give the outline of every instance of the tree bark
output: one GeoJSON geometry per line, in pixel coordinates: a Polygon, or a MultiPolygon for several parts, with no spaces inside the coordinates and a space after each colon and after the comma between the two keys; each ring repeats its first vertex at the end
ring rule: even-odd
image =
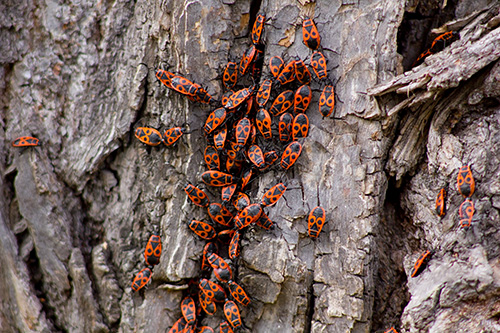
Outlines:
{"type": "MultiPolygon", "coordinates": [[[[333,116],[323,119],[317,108],[323,81],[312,82],[313,100],[307,112],[311,125],[297,164],[286,172],[277,169],[259,176],[248,193],[252,202],[258,202],[266,189],[285,179],[289,187],[282,199],[267,211],[276,228],[270,231],[252,227],[243,235],[241,258],[232,262],[237,280],[253,300],[248,307],[240,307],[244,332],[382,332],[394,325],[399,332],[500,332],[499,274],[500,142],[500,11],[496,1],[341,0],[329,1],[145,1],[100,2],[75,0],[68,2],[7,1],[0,5],[0,88],[1,92],[0,165],[0,327],[1,332],[166,332],[181,315],[180,306],[189,279],[199,277],[204,242],[186,227],[190,219],[207,219],[204,210],[191,204],[182,189],[186,182],[200,184],[206,140],[201,130],[211,107],[192,102],[161,84],[154,75],[158,68],[182,74],[218,98],[223,94],[221,75],[228,60],[238,61],[250,44],[249,30],[258,11],[266,13],[264,76],[270,76],[267,65],[271,56],[282,56],[287,62],[297,56],[309,63],[312,52],[302,42],[302,18],[313,17],[321,36],[321,45],[328,62],[328,80],[335,84],[336,104],[333,116]],[[408,66],[422,50],[410,41],[426,23],[428,30],[439,22],[442,31],[459,31],[461,37],[411,70],[408,66]],[[458,167],[471,164],[477,187],[472,197],[476,209],[472,227],[465,231],[458,227],[458,208],[464,199],[455,188],[458,167]],[[154,230],[160,233],[164,251],[147,288],[136,293],[131,289],[132,277],[145,267],[143,253],[148,238],[154,230]],[[191,130],[174,147],[148,147],[135,139],[134,130],[140,125],[163,129],[184,124],[191,130]],[[327,222],[317,240],[307,237],[307,212],[319,204],[327,209],[327,222]],[[423,274],[415,278],[409,277],[414,262],[426,248],[436,251],[423,274]],[[39,138],[43,146],[25,149],[11,148],[10,141],[25,134],[39,138]],[[436,195],[441,187],[447,188],[447,215],[441,219],[433,212],[436,195]],[[406,25],[415,16],[422,21],[406,25]]],[[[204,316],[198,323],[216,328],[224,316],[219,309],[215,317],[204,316]]]]}

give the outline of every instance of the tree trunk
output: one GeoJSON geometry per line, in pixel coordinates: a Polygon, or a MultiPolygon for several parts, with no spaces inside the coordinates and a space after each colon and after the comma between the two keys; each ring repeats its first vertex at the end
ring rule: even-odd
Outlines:
{"type": "MultiPolygon", "coordinates": [[[[228,60],[238,61],[251,43],[249,33],[258,12],[266,13],[263,77],[271,77],[267,64],[272,56],[282,56],[286,63],[298,56],[309,64],[312,52],[302,42],[303,17],[313,17],[320,33],[322,50],[328,60],[328,79],[312,81],[313,99],[308,111],[310,130],[297,163],[287,172],[278,167],[254,177],[247,192],[252,203],[259,202],[265,190],[283,180],[289,188],[276,205],[265,210],[276,226],[269,231],[253,226],[243,234],[240,258],[231,261],[235,279],[251,297],[250,306],[240,308],[245,332],[382,332],[393,325],[400,332],[500,332],[500,290],[500,181],[500,7],[495,0],[405,1],[399,0],[271,1],[105,1],[39,2],[6,0],[0,7],[1,148],[0,237],[0,332],[159,332],[167,331],[181,315],[180,305],[190,279],[200,279],[201,254],[206,243],[186,227],[191,219],[208,220],[205,210],[191,204],[182,188],[186,182],[200,185],[206,141],[202,128],[212,106],[192,102],[161,84],[154,74],[159,67],[180,74],[205,87],[218,100],[224,92],[221,75],[228,60]],[[469,229],[459,228],[458,210],[463,198],[455,187],[459,167],[470,164],[476,183],[474,221],[469,229]],[[135,293],[131,288],[132,278],[145,266],[143,254],[149,236],[155,231],[160,233],[164,250],[147,287],[135,293]],[[164,129],[185,124],[191,130],[173,147],[143,145],[134,136],[135,128],[142,126],[164,129]],[[440,27],[439,32],[458,31],[461,37],[411,69],[412,63],[432,41],[431,29],[440,27]],[[326,81],[335,84],[336,102],[334,114],[324,119],[318,111],[318,99],[326,81]],[[318,204],[327,210],[327,221],[318,239],[308,237],[307,214],[318,204]],[[415,260],[426,249],[435,251],[426,269],[416,278],[409,277],[415,260]],[[10,141],[27,134],[39,138],[42,146],[23,149],[11,147],[10,141]],[[441,188],[447,189],[447,215],[440,219],[434,212],[435,197],[441,188]]],[[[199,315],[198,324],[217,328],[224,316],[220,302],[215,316],[199,315]]],[[[219,203],[218,190],[206,188],[211,200],[219,203]]]]}

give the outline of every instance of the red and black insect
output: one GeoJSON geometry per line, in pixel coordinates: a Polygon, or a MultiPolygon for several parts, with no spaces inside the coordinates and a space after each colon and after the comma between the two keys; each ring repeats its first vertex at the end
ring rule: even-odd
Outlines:
{"type": "Polygon", "coordinates": [[[227,227],[231,227],[231,221],[233,220],[233,216],[229,210],[219,203],[213,203],[209,205],[208,209],[208,213],[211,219],[215,222],[227,227]]]}
{"type": "Polygon", "coordinates": [[[462,166],[459,170],[457,178],[457,186],[459,193],[463,195],[465,197],[471,197],[473,194],[475,190],[475,183],[470,166],[466,165],[467,166],[462,166]]]}
{"type": "Polygon", "coordinates": [[[295,140],[299,138],[303,138],[307,137],[309,129],[309,120],[306,114],[302,113],[298,113],[295,117],[293,121],[292,128],[292,140],[295,140]]]}
{"type": "Polygon", "coordinates": [[[314,22],[311,18],[306,17],[303,22],[302,25],[303,43],[309,48],[313,50],[317,50],[320,45],[321,38],[314,22]]]}
{"type": "Polygon", "coordinates": [[[196,309],[194,300],[190,297],[188,296],[183,299],[181,303],[181,311],[183,316],[186,320],[187,323],[191,325],[195,322],[196,318],[196,309]]]}
{"type": "Polygon", "coordinates": [[[233,281],[229,281],[228,284],[229,289],[232,296],[236,301],[245,306],[246,306],[250,303],[250,299],[247,295],[243,288],[240,285],[233,281]]]}
{"type": "Polygon", "coordinates": [[[216,237],[216,232],[214,228],[210,225],[208,223],[196,220],[192,220],[188,225],[189,228],[197,235],[201,238],[208,240],[210,240],[216,237]]]}
{"type": "Polygon", "coordinates": [[[225,121],[227,113],[225,109],[223,108],[219,108],[210,113],[205,123],[204,128],[206,134],[210,134],[213,131],[225,121]]]}
{"type": "Polygon", "coordinates": [[[226,203],[226,202],[230,202],[231,199],[237,187],[237,184],[231,184],[231,185],[223,187],[221,193],[221,200],[226,203]]]}
{"type": "Polygon", "coordinates": [[[278,82],[282,85],[293,82],[295,79],[295,60],[292,60],[283,68],[277,78],[276,78],[278,82]]]}
{"type": "Polygon", "coordinates": [[[239,192],[236,197],[233,203],[233,204],[238,211],[242,211],[245,208],[250,205],[250,201],[248,196],[244,193],[243,192],[239,192]]]}
{"type": "MultiPolygon", "coordinates": [[[[157,130],[153,128],[143,127],[138,127],[135,131],[135,136],[142,142],[148,145],[153,146],[158,146],[162,141],[162,137],[161,133],[157,130]]],[[[18,138],[17,140],[13,142],[13,146],[15,146],[14,143],[18,140],[22,138],[18,138]]]]}
{"type": "Polygon", "coordinates": [[[132,283],[132,290],[137,291],[141,289],[149,282],[151,278],[152,272],[150,268],[144,268],[136,275],[132,283]]]}
{"type": "Polygon", "coordinates": [[[234,94],[234,91],[230,90],[227,91],[222,95],[221,102],[222,105],[226,105],[229,101],[230,96],[234,94]]]}
{"type": "Polygon", "coordinates": [[[205,148],[204,155],[204,159],[207,166],[209,170],[220,170],[220,158],[218,153],[216,149],[212,146],[208,146],[205,148]]]}
{"type": "Polygon", "coordinates": [[[270,58],[269,63],[269,68],[274,78],[277,78],[283,69],[284,65],[284,62],[282,58],[278,56],[274,56],[270,58]]]}
{"type": "Polygon", "coordinates": [[[218,252],[218,248],[216,244],[217,243],[209,242],[205,245],[202,256],[202,265],[201,269],[204,270],[210,268],[211,266],[208,261],[207,258],[211,253],[216,253],[218,252]]]}
{"type": "Polygon", "coordinates": [[[225,244],[229,244],[233,236],[236,231],[233,229],[227,229],[220,231],[218,234],[218,241],[225,244]]]}
{"type": "Polygon", "coordinates": [[[256,50],[256,54],[254,58],[254,60],[251,66],[251,74],[252,80],[257,83],[260,79],[262,73],[262,69],[264,61],[264,48],[259,46],[258,46],[256,50]]]}
{"type": "Polygon", "coordinates": [[[256,95],[256,102],[259,107],[263,108],[269,99],[272,86],[272,81],[268,79],[265,79],[260,85],[256,95]]]}
{"type": "Polygon", "coordinates": [[[207,296],[204,292],[200,292],[199,295],[199,299],[201,307],[208,315],[214,315],[216,311],[216,305],[214,301],[207,296]]]}
{"type": "Polygon", "coordinates": [[[264,139],[268,140],[272,138],[272,134],[271,125],[272,121],[271,117],[267,111],[268,110],[266,110],[262,108],[257,111],[255,118],[257,127],[259,131],[264,138],[264,139]]]}
{"type": "MultiPolygon", "coordinates": [[[[237,159],[226,158],[226,171],[232,174],[238,174],[240,173],[243,166],[243,162],[237,159]]],[[[236,155],[239,155],[237,152],[236,155]]]]}
{"type": "Polygon", "coordinates": [[[334,87],[330,85],[328,85],[324,87],[320,96],[319,103],[319,110],[323,117],[327,117],[331,115],[333,111],[335,103],[334,87]]]}
{"type": "Polygon", "coordinates": [[[283,195],[285,192],[287,188],[283,183],[278,183],[270,189],[265,193],[264,194],[261,200],[261,205],[264,206],[271,206],[275,204],[283,195]]]}
{"type": "Polygon", "coordinates": [[[205,294],[209,299],[214,301],[217,302],[223,302],[227,299],[226,293],[222,287],[216,283],[206,279],[201,279],[200,282],[200,288],[201,292],[205,294]]]}
{"type": "Polygon", "coordinates": [[[183,127],[174,127],[167,130],[166,130],[163,136],[163,143],[168,146],[172,146],[175,142],[177,142],[186,131],[187,130],[183,127]]]}
{"type": "Polygon", "coordinates": [[[321,206],[316,206],[318,207],[313,208],[308,217],[308,232],[309,236],[313,238],[317,238],[319,235],[325,223],[326,216],[325,211],[321,206]]]}
{"type": "Polygon", "coordinates": [[[216,102],[214,98],[202,87],[199,85],[195,83],[194,85],[196,86],[195,95],[195,100],[198,102],[206,104],[213,103],[215,103],[216,102]]]}
{"type": "Polygon", "coordinates": [[[210,203],[208,197],[203,190],[200,189],[189,183],[185,185],[184,190],[188,196],[191,201],[196,205],[200,206],[201,207],[207,207],[210,203]]]}
{"type": "Polygon", "coordinates": [[[391,328],[384,332],[385,333],[398,333],[394,327],[391,327],[391,328]]]}
{"type": "Polygon", "coordinates": [[[259,218],[262,212],[262,207],[258,204],[250,204],[240,211],[240,212],[234,219],[235,225],[238,229],[242,229],[246,227],[252,223],[257,221],[259,218]]]}
{"type": "Polygon", "coordinates": [[[311,80],[311,75],[307,67],[303,61],[299,58],[296,58],[294,63],[295,69],[295,74],[296,78],[300,83],[305,84],[309,84],[311,80]]]}
{"type": "Polygon", "coordinates": [[[254,23],[251,34],[251,39],[253,44],[255,45],[260,44],[260,42],[262,34],[264,28],[265,18],[265,14],[259,13],[254,23]]]}
{"type": "Polygon", "coordinates": [[[461,228],[465,228],[466,229],[470,227],[472,222],[472,220],[475,210],[473,202],[471,201],[467,198],[460,206],[459,208],[460,224],[461,228]]]}
{"type": "Polygon", "coordinates": [[[213,170],[209,170],[209,171],[204,172],[201,176],[203,182],[209,186],[220,187],[231,185],[233,182],[233,178],[234,177],[229,174],[218,171],[213,170]]]}
{"type": "Polygon", "coordinates": [[[245,117],[238,121],[237,126],[236,124],[235,136],[238,150],[245,146],[249,137],[251,130],[251,124],[249,119],[245,117]]]}
{"type": "Polygon", "coordinates": [[[255,45],[252,45],[244,54],[240,62],[239,71],[240,76],[242,76],[246,73],[249,68],[250,64],[254,61],[255,57],[256,57],[257,49],[255,45]]]}
{"type": "MultiPolygon", "coordinates": [[[[37,138],[29,136],[22,136],[24,137],[19,137],[15,139],[12,143],[13,148],[14,147],[24,147],[39,146],[41,142],[37,138]]],[[[138,137],[142,142],[147,143],[142,140],[137,135],[137,130],[139,130],[139,127],[136,131],[136,137],[138,137]]]]}
{"type": "Polygon", "coordinates": [[[228,250],[229,257],[230,259],[234,259],[238,257],[240,253],[240,249],[239,245],[240,235],[239,231],[236,231],[231,239],[228,250]]]}
{"type": "Polygon", "coordinates": [[[226,261],[216,254],[214,253],[213,253],[207,257],[208,260],[213,269],[213,271],[217,279],[222,282],[227,282],[232,279],[232,271],[226,261]]]}
{"type": "Polygon", "coordinates": [[[458,32],[453,31],[449,31],[442,34],[436,37],[433,41],[430,48],[425,51],[416,59],[412,65],[414,67],[419,64],[423,62],[424,58],[430,55],[438,52],[444,49],[448,45],[455,41],[459,36],[458,32]]]}
{"type": "Polygon", "coordinates": [[[264,168],[260,169],[263,171],[271,166],[278,160],[279,156],[275,150],[271,150],[273,151],[269,151],[264,154],[265,165],[264,168]]]}
{"type": "Polygon", "coordinates": [[[436,208],[436,212],[438,216],[443,217],[445,216],[446,212],[445,199],[446,201],[446,191],[443,187],[438,194],[436,200],[435,206],[436,208]]]}
{"type": "Polygon", "coordinates": [[[169,88],[173,90],[171,80],[176,75],[172,73],[161,69],[158,69],[156,72],[156,77],[165,85],[169,88]]]}
{"type": "Polygon", "coordinates": [[[243,190],[250,180],[253,174],[252,169],[248,169],[244,171],[241,177],[241,189],[243,190]]]}
{"type": "Polygon", "coordinates": [[[293,141],[286,147],[283,153],[280,164],[283,169],[288,170],[297,160],[300,155],[302,150],[302,146],[299,142],[295,141],[293,141]]]}
{"type": "Polygon", "coordinates": [[[224,108],[231,110],[237,107],[247,100],[254,93],[255,87],[256,86],[253,86],[249,88],[244,88],[239,90],[234,93],[229,97],[229,101],[224,105],[224,108]]]}
{"type": "Polygon", "coordinates": [[[269,112],[274,116],[277,116],[285,112],[293,105],[294,101],[294,92],[291,90],[286,90],[277,96],[272,105],[269,112]]]}
{"type": "Polygon", "coordinates": [[[311,60],[311,65],[316,75],[319,79],[323,79],[327,77],[327,74],[326,59],[323,54],[319,51],[315,51],[312,55],[311,60]]]}
{"type": "Polygon", "coordinates": [[[174,75],[171,80],[171,83],[172,89],[184,95],[186,95],[193,98],[194,100],[196,97],[196,91],[199,86],[200,85],[195,85],[194,83],[187,79],[183,77],[178,75],[174,75]]]}
{"type": "Polygon", "coordinates": [[[426,267],[432,256],[433,252],[428,250],[426,250],[426,251],[422,253],[415,263],[410,275],[412,278],[416,277],[421,274],[426,267]]]}
{"type": "Polygon", "coordinates": [[[312,92],[310,86],[308,85],[301,85],[297,90],[294,95],[294,113],[305,113],[311,101],[312,96],[312,92]]]}
{"type": "Polygon", "coordinates": [[[224,306],[224,313],[226,317],[226,318],[232,327],[235,328],[239,327],[242,325],[240,313],[238,308],[235,302],[229,300],[227,300],[224,306]]]}
{"type": "Polygon", "coordinates": [[[162,244],[160,236],[158,234],[154,234],[152,235],[151,235],[147,243],[146,248],[144,254],[145,260],[147,265],[152,266],[159,264],[162,251],[162,244]]]}
{"type": "Polygon", "coordinates": [[[260,217],[255,223],[259,226],[267,230],[268,230],[272,227],[274,223],[272,221],[264,211],[262,211],[262,213],[260,217]]]}
{"type": "Polygon", "coordinates": [[[168,332],[169,333],[185,333],[185,328],[187,324],[187,322],[183,316],[178,320],[177,320],[168,332]]]}
{"type": "Polygon", "coordinates": [[[228,62],[224,71],[223,76],[223,83],[225,87],[229,90],[233,88],[235,85],[237,81],[238,75],[238,65],[234,62],[228,62]]]}
{"type": "Polygon", "coordinates": [[[227,137],[227,127],[224,125],[222,126],[214,132],[214,138],[213,136],[215,148],[218,150],[223,150],[224,148],[227,137]]]}
{"type": "Polygon", "coordinates": [[[234,332],[231,327],[227,321],[221,321],[219,329],[220,329],[220,333],[234,333],[234,332]]]}
{"type": "Polygon", "coordinates": [[[287,142],[290,140],[291,136],[291,132],[292,128],[293,118],[291,114],[286,112],[282,114],[279,120],[278,126],[279,132],[279,138],[281,142],[287,142]]]}
{"type": "Polygon", "coordinates": [[[250,146],[247,152],[248,159],[258,168],[262,168],[265,164],[264,155],[261,148],[257,145],[254,145],[250,146]]]}
{"type": "Polygon", "coordinates": [[[196,333],[214,333],[214,331],[211,327],[207,326],[201,326],[200,328],[199,326],[196,333]]]}

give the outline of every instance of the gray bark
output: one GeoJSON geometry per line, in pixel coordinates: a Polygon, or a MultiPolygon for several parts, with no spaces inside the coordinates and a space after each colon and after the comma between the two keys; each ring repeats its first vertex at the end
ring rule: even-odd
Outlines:
{"type": "MultiPolygon", "coordinates": [[[[272,55],[307,58],[312,54],[302,43],[302,16],[314,17],[328,63],[329,79],[336,83],[337,101],[333,117],[322,119],[317,107],[321,83],[313,83],[313,100],[308,111],[311,127],[298,163],[283,176],[283,171],[268,172],[252,184],[251,199],[255,203],[281,176],[289,181],[289,191],[268,213],[277,226],[271,231],[252,228],[244,234],[236,279],[253,299],[248,308],[240,308],[246,332],[380,332],[394,325],[402,332],[500,331],[499,279],[500,139],[500,29],[499,8],[495,1],[449,1],[446,8],[455,20],[444,28],[460,31],[460,39],[415,68],[403,73],[403,58],[397,51],[404,14],[418,8],[419,0],[263,1],[259,7],[268,17],[265,29],[265,65],[272,55]],[[458,229],[458,209],[463,200],[455,185],[458,167],[470,163],[476,182],[474,226],[467,231],[458,229]],[[307,237],[306,215],[318,202],[327,209],[327,222],[318,240],[307,237]],[[417,279],[408,277],[418,254],[428,248],[437,250],[427,269],[417,279]],[[448,214],[440,220],[433,211],[435,198],[441,186],[448,189],[448,214]]],[[[249,44],[248,23],[258,2],[221,1],[103,2],[73,0],[68,2],[4,1],[0,6],[0,87],[1,93],[0,162],[0,332],[45,332],[154,332],[167,331],[181,315],[180,306],[186,281],[199,275],[201,255],[204,243],[186,227],[191,218],[204,219],[205,211],[189,203],[182,188],[187,181],[198,184],[205,167],[202,156],[205,142],[201,129],[211,107],[193,103],[162,85],[155,77],[155,69],[162,68],[187,76],[218,98],[222,93],[221,73],[228,59],[239,59],[249,44]],[[161,129],[185,123],[194,131],[172,148],[145,146],[132,136],[139,124],[161,129]],[[133,276],[144,267],[143,251],[150,233],[159,230],[165,247],[147,290],[134,293],[130,287],[133,276]],[[44,144],[40,147],[21,150],[10,147],[11,140],[24,135],[36,135],[44,144]]],[[[223,315],[219,311],[215,317],[206,317],[201,323],[216,328],[223,315]]],[[[429,0],[429,9],[448,2],[429,0]]]]}

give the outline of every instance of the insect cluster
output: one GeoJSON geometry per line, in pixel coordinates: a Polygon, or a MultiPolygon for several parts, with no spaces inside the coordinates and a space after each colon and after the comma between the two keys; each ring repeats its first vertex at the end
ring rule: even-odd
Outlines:
{"type": "MultiPolygon", "coordinates": [[[[239,63],[228,62],[221,77],[226,91],[219,102],[199,85],[181,76],[162,69],[157,70],[156,77],[167,87],[185,96],[192,101],[212,105],[216,108],[209,113],[202,129],[208,142],[203,155],[208,170],[201,175],[201,181],[213,191],[220,188],[220,202],[213,202],[202,188],[188,182],[183,189],[192,203],[206,210],[209,218],[205,222],[193,219],[186,224],[197,236],[206,241],[201,261],[201,273],[198,279],[190,281],[188,290],[181,304],[182,316],[168,332],[213,332],[212,328],[198,325],[205,315],[214,316],[218,306],[222,308],[225,317],[220,324],[220,332],[231,332],[243,325],[239,307],[248,305],[251,299],[236,281],[241,238],[249,227],[255,225],[266,230],[272,229],[274,223],[268,216],[266,210],[277,202],[287,190],[286,182],[280,181],[269,189],[257,202],[252,203],[248,195],[251,182],[259,176],[271,170],[285,172],[293,166],[302,152],[302,141],[309,133],[309,119],[306,113],[312,98],[311,82],[313,77],[304,61],[297,57],[287,63],[279,56],[270,57],[268,66],[270,74],[265,78],[263,74],[265,45],[262,40],[266,18],[264,14],[258,14],[250,36],[251,45],[244,53],[239,63]]],[[[320,36],[314,21],[305,17],[302,26],[303,43],[313,51],[310,60],[310,65],[320,84],[328,81],[326,59],[321,51],[320,36]]],[[[153,128],[138,126],[134,135],[143,143],[153,146],[174,144],[186,132],[184,127],[175,127],[163,133],[153,128]]],[[[150,239],[147,245],[145,255],[147,267],[139,272],[131,287],[136,291],[145,286],[151,277],[153,265],[159,262],[156,250],[161,250],[161,241],[156,248],[150,239]]],[[[310,211],[308,218],[308,232],[310,237],[318,237],[325,223],[326,215],[324,207],[318,206],[310,211]]],[[[319,111],[324,118],[333,113],[335,99],[333,84],[324,85],[319,100],[319,111]]]]}
{"type": "MultiPolygon", "coordinates": [[[[475,188],[475,183],[470,166],[461,166],[458,172],[457,181],[457,190],[465,199],[459,208],[459,218],[460,216],[459,224],[461,229],[467,229],[471,226],[474,213],[474,205],[470,198],[474,192],[475,188]]],[[[425,250],[415,263],[410,276],[415,277],[419,275],[425,268],[431,258],[434,251],[425,250]]],[[[443,187],[439,192],[436,199],[435,209],[438,216],[443,217],[446,215],[446,207],[445,203],[446,199],[446,191],[443,187]]]]}

